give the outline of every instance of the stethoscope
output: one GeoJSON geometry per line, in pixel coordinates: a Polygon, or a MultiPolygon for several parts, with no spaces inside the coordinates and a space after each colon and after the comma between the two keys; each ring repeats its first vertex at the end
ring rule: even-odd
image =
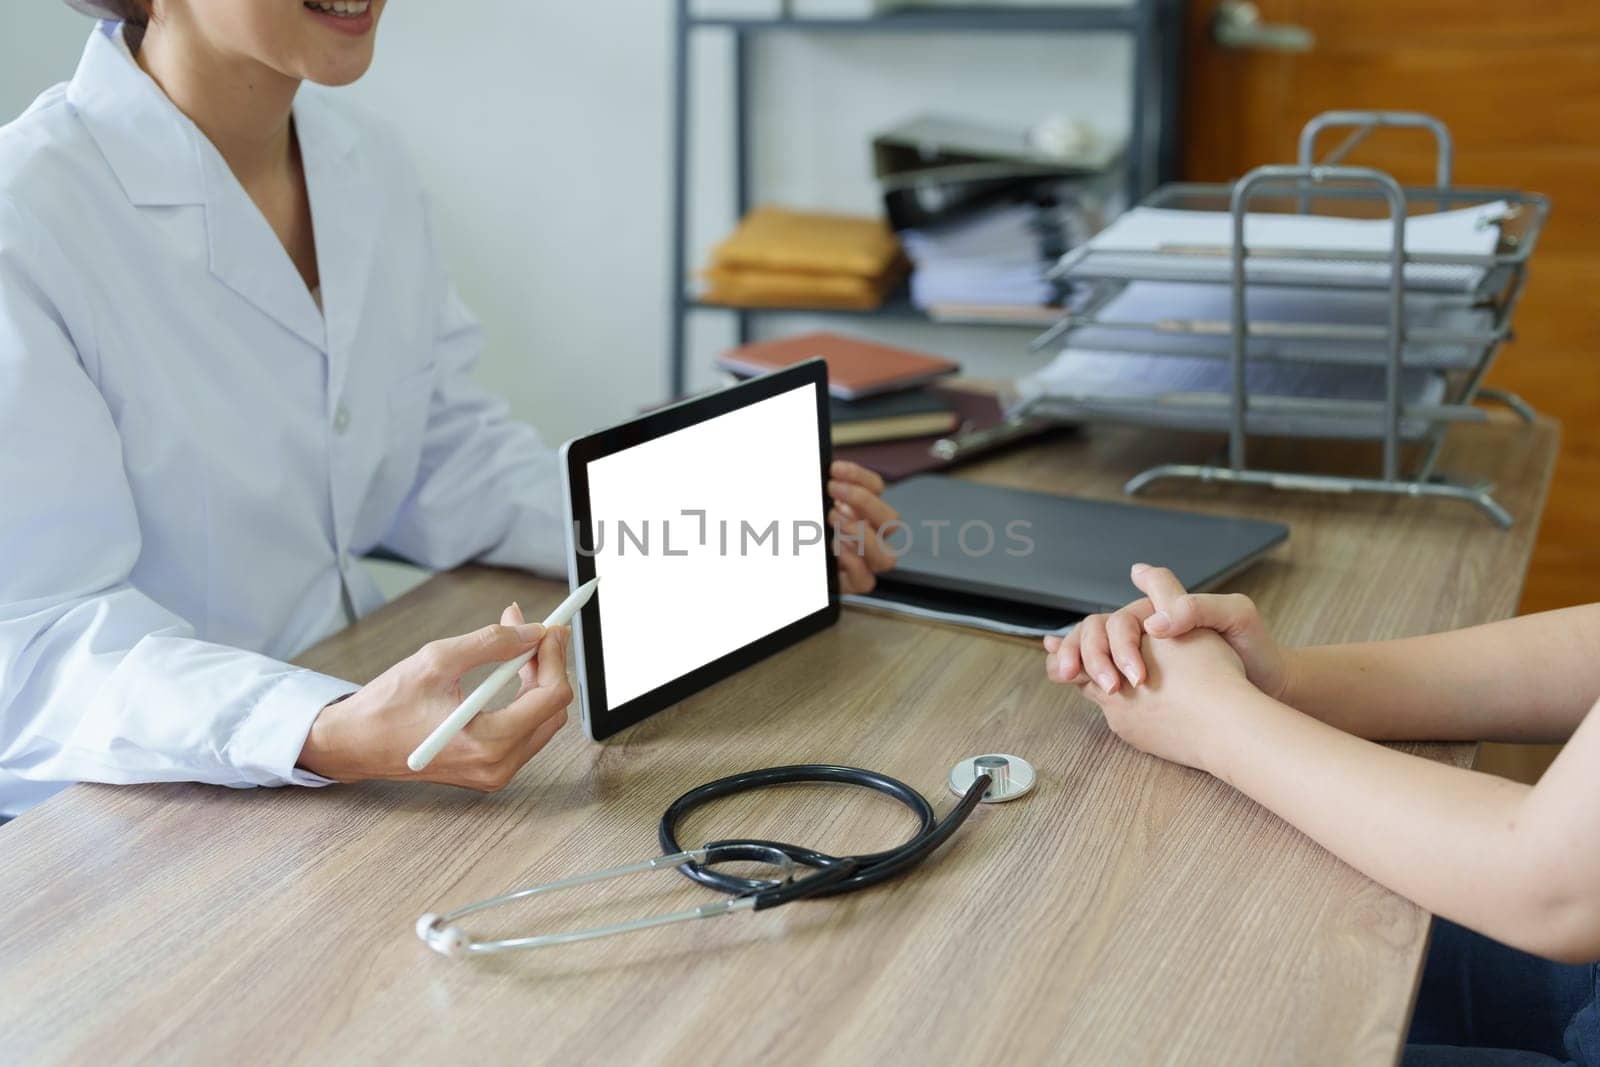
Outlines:
{"type": "Polygon", "coordinates": [[[924,861],[957,831],[979,804],[1012,800],[1031,791],[1035,778],[1031,765],[1016,756],[993,754],[962,760],[951,772],[948,785],[962,799],[941,821],[923,794],[893,777],[860,768],[821,764],[783,766],[735,774],[698,786],[675,799],[662,814],[657,837],[665,854],[644,861],[578,875],[502,894],[441,914],[428,913],[417,920],[416,933],[430,948],[447,956],[478,955],[574,943],[678,922],[746,911],[761,911],[798,900],[839,895],[865,889],[895,877],[924,861]],[[690,812],[717,799],[776,785],[830,783],[869,789],[897,800],[918,819],[918,830],[901,845],[879,852],[841,857],[782,842],[756,839],[719,840],[685,851],[677,840],[677,826],[690,812]],[[466,916],[523,899],[643,872],[676,869],[695,881],[728,894],[724,899],[680,911],[640,917],[578,931],[485,941],[474,940],[455,923],[466,916]],[[752,862],[775,867],[775,878],[745,878],[712,869],[715,865],[737,861],[752,862]],[[812,873],[795,876],[802,867],[812,873]]]}

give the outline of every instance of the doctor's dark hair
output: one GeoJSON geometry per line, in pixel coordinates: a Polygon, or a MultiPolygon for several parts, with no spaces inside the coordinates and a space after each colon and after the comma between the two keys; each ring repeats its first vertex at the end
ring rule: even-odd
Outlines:
{"type": "Polygon", "coordinates": [[[122,21],[138,27],[146,26],[152,17],[154,0],[104,0],[106,6],[112,9],[122,21]]]}
{"type": "Polygon", "coordinates": [[[108,9],[125,24],[123,35],[128,46],[135,54],[139,51],[148,26],[154,15],[155,0],[100,0],[103,6],[108,9]]]}

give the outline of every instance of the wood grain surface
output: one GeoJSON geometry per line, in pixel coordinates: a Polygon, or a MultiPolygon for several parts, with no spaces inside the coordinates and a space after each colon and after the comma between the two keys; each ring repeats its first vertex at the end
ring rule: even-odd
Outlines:
{"type": "MultiPolygon", "coordinates": [[[[839,625],[598,746],[571,726],[502,793],[491,796],[401,784],[243,792],[201,786],[75,787],[0,830],[0,1062],[104,1062],[997,1063],[1393,1063],[1401,1044],[1426,936],[1427,914],[1355,872],[1273,816],[1205,775],[1160,762],[1122,745],[1077,693],[1047,683],[1033,644],[848,610],[839,625]],[[541,880],[655,854],[658,813],[681,791],[724,773],[781,763],[834,760],[900,776],[947,810],[946,772],[958,758],[987,751],[1017,752],[1036,764],[1040,786],[1021,802],[983,807],[936,857],[899,882],[843,898],[683,925],[562,949],[460,962],[435,956],[411,932],[417,916],[541,880]]],[[[1181,485],[1151,498],[1170,507],[1284,518],[1291,541],[1233,585],[1257,598],[1279,634],[1293,643],[1399,636],[1509,616],[1516,605],[1557,447],[1556,428],[1496,422],[1457,431],[1443,466],[1496,481],[1520,522],[1507,534],[1461,505],[1181,485]]],[[[489,622],[515,597],[536,617],[560,598],[562,586],[514,572],[469,568],[439,577],[307,653],[303,663],[363,681],[427,640],[489,622]]],[[[906,834],[911,822],[891,801],[838,788],[798,788],[720,804],[696,816],[684,836],[768,835],[837,850],[882,847],[906,834]]],[[[1040,444],[965,472],[998,483],[1116,498],[1121,479],[1155,460],[1211,455],[1215,438],[1158,439],[1110,430],[1040,444]]],[[[658,872],[567,900],[545,899],[467,924],[476,935],[541,932],[714,898],[675,874],[658,872]]],[[[1468,747],[1421,746],[1426,755],[1466,762],[1468,747]]]]}

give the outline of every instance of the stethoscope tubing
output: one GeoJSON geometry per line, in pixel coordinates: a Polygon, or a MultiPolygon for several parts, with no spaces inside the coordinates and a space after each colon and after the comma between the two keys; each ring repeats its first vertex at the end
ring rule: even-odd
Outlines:
{"type": "Polygon", "coordinates": [[[707,849],[740,846],[779,851],[798,864],[816,869],[817,873],[777,886],[713,870],[695,861],[680,865],[680,872],[698,882],[731,895],[753,895],[756,911],[803,898],[820,898],[858,891],[891,879],[925,859],[955,832],[981,801],[991,779],[981,775],[941,822],[925,797],[911,786],[879,772],[839,765],[809,764],[776,767],[730,775],[688,791],[668,806],[661,819],[657,837],[665,854],[683,851],[677,840],[676,827],[688,813],[717,799],[780,785],[830,783],[869,789],[899,801],[918,818],[918,830],[900,846],[874,853],[840,857],[784,842],[756,839],[708,841],[707,849]]]}
{"type": "Polygon", "coordinates": [[[673,802],[662,816],[658,834],[665,854],[644,861],[575,875],[468,904],[441,915],[429,912],[418,920],[415,933],[431,948],[447,956],[491,954],[511,950],[570,944],[687,920],[774,907],[797,900],[837,895],[863,889],[893,878],[925,859],[949,838],[981,802],[992,781],[988,774],[978,775],[955,808],[939,821],[923,794],[892,777],[863,769],[825,763],[770,768],[732,775],[690,790],[673,802]],[[694,850],[683,850],[676,841],[676,828],[683,817],[700,806],[720,798],[778,785],[832,783],[868,789],[897,799],[918,818],[918,831],[899,846],[879,852],[841,857],[786,843],[751,839],[712,841],[694,850]],[[670,913],[638,917],[590,929],[486,941],[476,940],[454,923],[466,916],[527,898],[645,872],[675,868],[696,881],[729,894],[725,899],[670,913]],[[738,861],[770,863],[783,871],[782,879],[754,880],[717,872],[712,865],[738,861]],[[811,868],[814,873],[794,878],[795,865],[811,868]]]}

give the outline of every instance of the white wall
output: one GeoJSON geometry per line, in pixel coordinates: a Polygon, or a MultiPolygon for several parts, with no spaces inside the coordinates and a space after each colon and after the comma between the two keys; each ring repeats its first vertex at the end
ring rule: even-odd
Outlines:
{"type": "Polygon", "coordinates": [[[374,70],[354,90],[369,106],[401,122],[434,195],[441,239],[461,290],[490,330],[491,346],[479,374],[555,441],[628,415],[661,398],[664,388],[667,240],[668,4],[657,0],[570,3],[547,0],[474,0],[469,4],[393,0],[386,11],[374,70]]]}
{"type": "Polygon", "coordinates": [[[44,89],[57,82],[67,80],[74,71],[91,22],[58,0],[0,0],[0,122],[8,121],[21,111],[44,89]]]}
{"type": "MultiPolygon", "coordinates": [[[[442,239],[460,287],[490,330],[491,346],[478,374],[554,440],[624,417],[663,396],[666,382],[671,1],[473,0],[471,4],[392,0],[385,16],[374,70],[351,92],[401,125],[434,192],[442,239]]],[[[875,127],[927,108],[1020,123],[1061,112],[1082,116],[1115,134],[1124,131],[1129,52],[1122,38],[788,36],[768,39],[756,49],[756,179],[761,200],[869,211],[876,209],[867,138],[875,127]]],[[[0,0],[0,117],[15,115],[44,86],[70,76],[90,24],[57,0],[0,0]]],[[[696,262],[731,222],[727,45],[721,34],[706,32],[696,44],[695,104],[704,136],[695,144],[693,246],[696,262]]],[[[956,355],[982,374],[1013,373],[1026,367],[1025,332],[900,325],[872,329],[878,335],[956,355]]],[[[692,330],[699,369],[732,336],[724,314],[701,311],[692,330]]]]}

